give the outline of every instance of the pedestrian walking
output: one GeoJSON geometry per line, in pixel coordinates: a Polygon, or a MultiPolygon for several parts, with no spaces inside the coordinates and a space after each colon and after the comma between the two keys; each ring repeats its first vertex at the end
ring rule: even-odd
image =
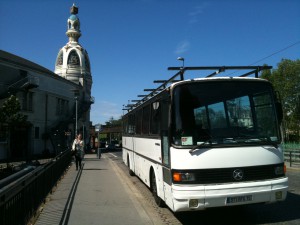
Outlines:
{"type": "Polygon", "coordinates": [[[82,135],[80,134],[78,134],[74,141],[72,146],[72,150],[74,153],[76,165],[76,170],[81,169],[82,169],[82,160],[84,157],[84,143],[82,139],[82,135]]]}

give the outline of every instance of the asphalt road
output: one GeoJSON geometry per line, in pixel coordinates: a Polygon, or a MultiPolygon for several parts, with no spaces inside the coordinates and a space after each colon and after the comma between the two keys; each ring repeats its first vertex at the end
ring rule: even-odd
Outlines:
{"type": "Polygon", "coordinates": [[[262,205],[253,205],[234,207],[228,207],[216,208],[203,211],[191,212],[173,213],[167,208],[160,208],[155,205],[152,195],[148,188],[136,177],[132,177],[128,175],[128,169],[122,161],[122,155],[121,151],[116,151],[111,153],[109,152],[104,154],[104,156],[112,160],[120,169],[123,173],[124,177],[138,190],[143,198],[141,199],[145,205],[144,207],[148,207],[164,224],[170,224],[174,225],[178,224],[191,225],[197,224],[198,225],[209,225],[213,224],[218,225],[233,225],[231,224],[242,225],[258,224],[271,225],[277,224],[284,225],[300,225],[300,169],[288,169],[287,175],[289,178],[289,190],[287,198],[284,202],[274,204],[262,205]]]}

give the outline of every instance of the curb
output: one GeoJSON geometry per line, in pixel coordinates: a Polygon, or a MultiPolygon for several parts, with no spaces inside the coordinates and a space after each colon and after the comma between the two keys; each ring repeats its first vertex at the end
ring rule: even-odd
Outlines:
{"type": "Polygon", "coordinates": [[[287,171],[300,171],[300,167],[286,167],[287,171]]]}

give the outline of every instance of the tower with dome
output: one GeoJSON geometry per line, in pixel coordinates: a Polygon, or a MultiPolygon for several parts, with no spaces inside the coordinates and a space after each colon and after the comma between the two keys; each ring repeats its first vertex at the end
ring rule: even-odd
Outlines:
{"type": "Polygon", "coordinates": [[[90,129],[91,125],[90,118],[90,109],[95,99],[91,96],[92,78],[90,63],[88,53],[79,43],[79,38],[81,37],[80,22],[78,15],[78,9],[74,4],[71,8],[71,14],[67,20],[67,31],[68,43],[59,50],[55,63],[55,71],[50,71],[42,66],[14,54],[0,50],[0,107],[13,96],[20,100],[20,113],[26,117],[26,121],[21,121],[13,125],[13,127],[8,126],[4,117],[4,122],[0,121],[0,160],[10,159],[11,160],[23,158],[30,159],[36,155],[51,154],[56,155],[69,148],[72,143],[75,134],[81,133],[86,144],[91,144],[90,129]]]}
{"type": "Polygon", "coordinates": [[[70,10],[71,15],[69,17],[67,21],[67,30],[66,34],[69,40],[68,40],[67,44],[60,49],[57,56],[55,66],[55,73],[60,76],[64,78],[77,84],[78,86],[77,90],[72,90],[74,93],[77,100],[78,98],[78,127],[76,133],[81,132],[86,133],[85,137],[88,137],[88,131],[90,119],[90,106],[93,102],[92,95],[91,97],[92,79],[91,70],[89,57],[87,51],[80,45],[79,40],[81,36],[80,23],[79,17],[77,16],[78,12],[78,8],[74,3],[70,10]]]}
{"type": "Polygon", "coordinates": [[[86,92],[89,94],[91,93],[92,80],[90,62],[88,54],[86,50],[80,45],[78,41],[81,35],[80,26],[80,21],[77,15],[78,13],[78,9],[74,4],[71,8],[71,15],[67,21],[67,26],[68,30],[67,30],[66,34],[69,38],[68,42],[65,46],[60,49],[56,60],[55,69],[55,73],[62,77],[79,84],[83,86],[86,92]]]}

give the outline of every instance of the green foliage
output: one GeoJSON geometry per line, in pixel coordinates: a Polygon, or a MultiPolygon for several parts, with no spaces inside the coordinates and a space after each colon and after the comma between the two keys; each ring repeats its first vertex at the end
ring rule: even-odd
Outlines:
{"type": "Polygon", "coordinates": [[[17,97],[13,95],[12,95],[5,101],[0,109],[0,123],[5,123],[9,125],[13,125],[13,124],[25,122],[27,119],[27,117],[26,116],[19,113],[20,109],[20,103],[17,97]]]}
{"type": "Polygon", "coordinates": [[[110,120],[106,122],[106,126],[109,127],[113,127],[122,126],[122,119],[121,118],[117,120],[112,117],[109,119],[110,120]]]}
{"type": "Polygon", "coordinates": [[[284,122],[286,130],[288,133],[299,136],[300,122],[300,59],[294,61],[288,59],[284,59],[278,64],[278,68],[271,71],[265,71],[261,77],[266,79],[270,81],[273,85],[275,89],[280,95],[283,107],[284,117],[284,122]]]}

